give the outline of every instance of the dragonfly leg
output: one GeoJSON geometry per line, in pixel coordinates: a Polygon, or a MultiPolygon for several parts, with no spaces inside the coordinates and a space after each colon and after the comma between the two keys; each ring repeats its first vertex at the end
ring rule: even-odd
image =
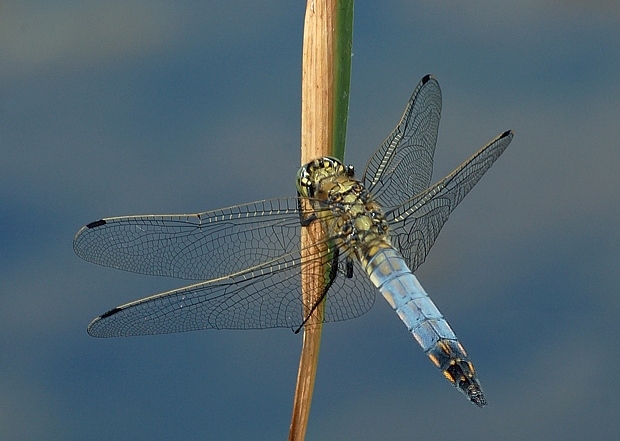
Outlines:
{"type": "Polygon", "coordinates": [[[302,205],[302,201],[300,193],[298,191],[298,199],[297,201],[300,220],[300,223],[302,227],[306,227],[308,226],[317,219],[316,213],[312,213],[306,217],[304,217],[304,211],[302,205]]]}
{"type": "Polygon", "coordinates": [[[308,321],[314,312],[324,300],[329,290],[336,278],[338,273],[338,269],[339,251],[336,247],[333,252],[333,257],[330,264],[330,269],[327,280],[319,298],[314,303],[311,308],[309,312],[306,316],[303,321],[300,325],[294,332],[295,334],[299,333],[302,328],[308,321]]]}
{"type": "Polygon", "coordinates": [[[353,273],[354,269],[353,260],[349,257],[347,257],[346,262],[346,278],[350,278],[349,279],[353,278],[353,273]]]}

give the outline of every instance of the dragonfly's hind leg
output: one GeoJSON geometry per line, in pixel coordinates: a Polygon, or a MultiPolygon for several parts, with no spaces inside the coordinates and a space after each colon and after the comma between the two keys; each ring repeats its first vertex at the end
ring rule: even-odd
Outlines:
{"type": "Polygon", "coordinates": [[[345,274],[346,278],[350,279],[353,278],[354,265],[353,260],[349,257],[347,257],[345,261],[345,274]]]}
{"type": "MultiPolygon", "coordinates": [[[[301,329],[308,321],[312,315],[319,306],[324,300],[329,290],[336,278],[338,274],[339,251],[336,247],[333,252],[333,256],[329,265],[330,265],[329,273],[324,287],[319,298],[315,301],[310,310],[298,328],[293,333],[299,333],[301,329]]],[[[347,263],[347,272],[349,266],[347,263]]],[[[351,270],[352,272],[352,265],[351,270]]],[[[348,271],[347,276],[348,278],[348,271]]]]}

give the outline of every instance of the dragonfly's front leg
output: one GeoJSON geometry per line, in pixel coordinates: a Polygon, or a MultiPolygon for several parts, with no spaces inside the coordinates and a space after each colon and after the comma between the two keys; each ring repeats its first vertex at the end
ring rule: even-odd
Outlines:
{"type": "Polygon", "coordinates": [[[301,194],[297,191],[298,199],[297,201],[300,220],[300,223],[302,227],[306,227],[308,226],[317,219],[317,217],[316,213],[312,212],[306,217],[304,217],[304,210],[302,206],[302,198],[301,194]]]}

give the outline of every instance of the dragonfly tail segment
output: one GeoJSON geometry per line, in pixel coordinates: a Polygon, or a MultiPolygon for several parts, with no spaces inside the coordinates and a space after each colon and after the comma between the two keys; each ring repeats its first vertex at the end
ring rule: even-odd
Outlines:
{"type": "Polygon", "coordinates": [[[486,401],[473,365],[452,329],[409,269],[398,251],[390,247],[384,247],[375,251],[370,259],[362,263],[373,283],[380,291],[406,325],[429,358],[442,372],[446,379],[456,387],[473,403],[480,407],[485,407],[486,401]]]}

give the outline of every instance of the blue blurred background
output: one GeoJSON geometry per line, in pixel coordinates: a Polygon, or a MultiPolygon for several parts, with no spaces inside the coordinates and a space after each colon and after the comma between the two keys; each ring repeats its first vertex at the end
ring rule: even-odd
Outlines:
{"type": "MultiPolygon", "coordinates": [[[[96,1],[1,2],[0,12],[0,440],[53,440],[286,439],[302,337],[288,330],[216,331],[98,341],[85,334],[90,319],[119,304],[184,284],[180,281],[129,274],[85,263],[72,252],[72,238],[82,225],[107,215],[202,211],[263,198],[292,195],[299,159],[301,48],[305,2],[237,0],[228,2],[96,1]]],[[[543,440],[615,439],[620,430],[619,382],[620,250],[620,145],[620,4],[616,1],[447,1],[369,0],[356,3],[347,162],[360,169],[398,121],[413,88],[425,73],[433,73],[442,85],[444,104],[433,179],[441,178],[489,140],[508,128],[517,133],[511,146],[453,214],[417,276],[457,331],[477,366],[490,405],[482,411],[467,402],[429,362],[387,303],[380,298],[371,312],[355,320],[326,325],[307,440],[516,439],[543,440]]]]}

